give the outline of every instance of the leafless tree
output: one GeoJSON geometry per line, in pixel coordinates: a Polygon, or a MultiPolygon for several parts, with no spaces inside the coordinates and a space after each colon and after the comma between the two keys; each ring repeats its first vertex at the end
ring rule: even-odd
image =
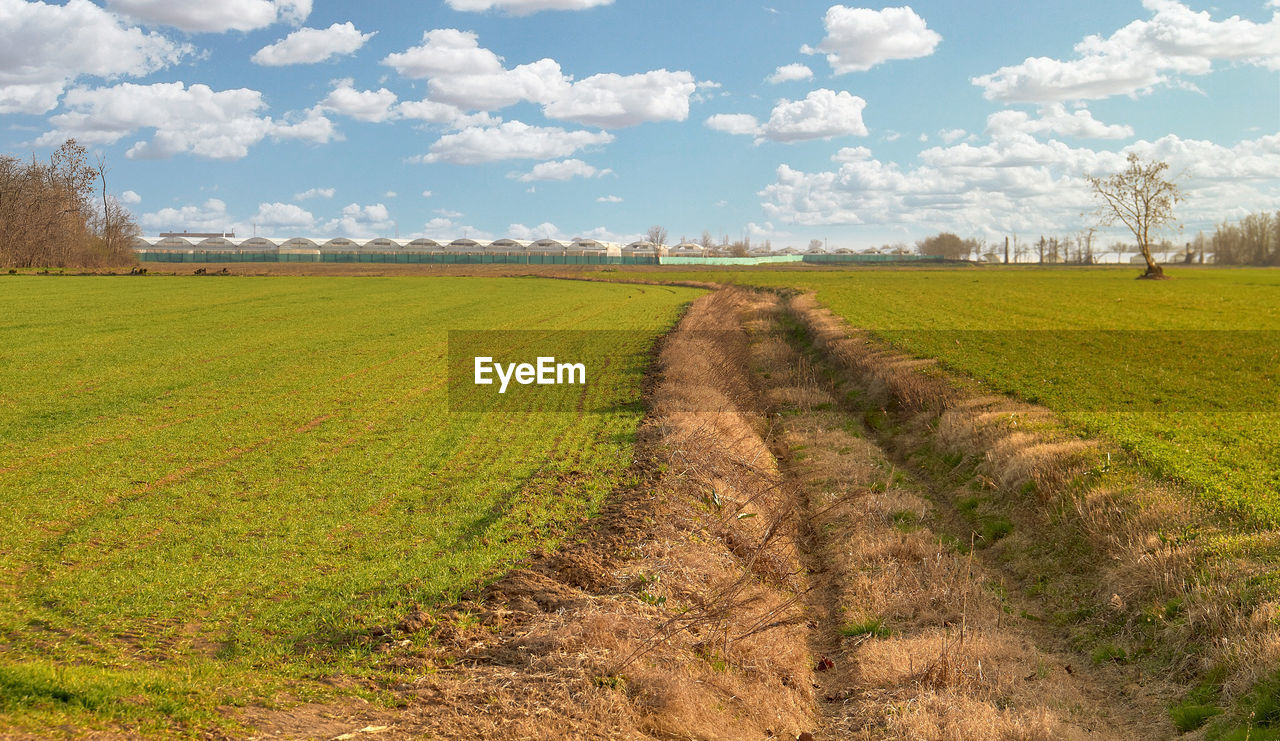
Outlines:
{"type": "Polygon", "coordinates": [[[1165,225],[1174,222],[1174,206],[1183,199],[1178,186],[1166,177],[1167,163],[1160,161],[1145,162],[1135,153],[1129,153],[1127,169],[1108,178],[1088,177],[1095,194],[1102,202],[1098,210],[1099,221],[1105,225],[1122,223],[1134,234],[1139,250],[1146,261],[1147,269],[1142,278],[1164,279],[1163,269],[1153,259],[1150,247],[1152,235],[1165,225]]]}
{"type": "Polygon", "coordinates": [[[88,164],[86,149],[70,138],[54,152],[47,163],[34,159],[25,163],[13,157],[0,156],[0,264],[9,267],[49,267],[76,266],[91,267],[133,264],[136,260],[128,243],[138,233],[131,214],[107,194],[105,187],[106,163],[100,160],[97,168],[88,164]],[[104,184],[101,212],[95,205],[95,184],[101,178],[104,184]]]}
{"type": "Polygon", "coordinates": [[[646,235],[646,240],[652,243],[656,246],[665,246],[668,239],[668,233],[665,227],[656,225],[649,228],[646,235]]]}

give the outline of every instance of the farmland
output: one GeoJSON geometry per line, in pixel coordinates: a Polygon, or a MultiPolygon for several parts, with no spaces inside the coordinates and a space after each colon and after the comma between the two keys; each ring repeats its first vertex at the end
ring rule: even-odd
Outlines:
{"type": "Polygon", "coordinates": [[[1175,280],[1157,283],[1135,281],[1129,269],[1005,269],[840,271],[664,272],[650,277],[668,280],[705,280],[813,290],[821,303],[849,321],[912,354],[939,359],[946,367],[978,380],[992,391],[1009,394],[1049,407],[1084,434],[1102,435],[1116,442],[1156,475],[1182,482],[1214,505],[1257,526],[1280,526],[1280,273],[1267,270],[1170,270],[1175,280]]]}
{"type": "Polygon", "coordinates": [[[0,516],[8,524],[0,533],[0,714],[16,728],[116,726],[163,731],[219,728],[228,722],[218,707],[332,696],[331,676],[394,677],[395,671],[366,640],[372,628],[394,624],[417,605],[429,610],[501,572],[535,548],[555,547],[625,476],[642,410],[637,403],[651,343],[699,292],[692,289],[516,279],[394,278],[269,279],[69,278],[10,278],[0,291],[0,516]],[[447,329],[632,330],[602,334],[580,361],[610,360],[617,372],[589,392],[610,414],[448,412],[445,383],[447,329]]]}

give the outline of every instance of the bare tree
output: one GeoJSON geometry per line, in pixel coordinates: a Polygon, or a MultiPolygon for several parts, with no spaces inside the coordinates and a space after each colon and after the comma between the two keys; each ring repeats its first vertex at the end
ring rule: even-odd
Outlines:
{"type": "Polygon", "coordinates": [[[1096,231],[1092,226],[1079,235],[1077,239],[1078,244],[1080,244],[1082,252],[1082,263],[1089,265],[1095,264],[1096,260],[1094,255],[1093,242],[1096,231]]]}
{"type": "Polygon", "coordinates": [[[646,240],[659,247],[666,245],[668,238],[668,232],[664,227],[657,225],[650,227],[646,234],[646,240]]]}
{"type": "Polygon", "coordinates": [[[1134,235],[1141,253],[1146,261],[1147,269],[1142,277],[1149,279],[1164,279],[1163,269],[1153,259],[1150,247],[1152,233],[1175,220],[1174,207],[1183,198],[1177,184],[1166,178],[1167,163],[1161,161],[1143,162],[1136,153],[1130,153],[1127,160],[1128,165],[1125,170],[1108,178],[1088,177],[1089,181],[1096,196],[1103,201],[1098,210],[1099,221],[1105,225],[1123,223],[1134,235]]]}
{"type": "Polygon", "coordinates": [[[809,252],[820,251],[823,249],[823,244],[822,240],[816,239],[811,239],[808,246],[809,252]]]}
{"type": "Polygon", "coordinates": [[[34,159],[26,163],[12,157],[0,156],[0,265],[8,267],[43,267],[128,265],[137,262],[128,242],[138,233],[131,214],[107,194],[105,187],[105,162],[99,160],[97,168],[89,164],[85,148],[70,138],[54,152],[47,163],[34,159]],[[102,208],[100,213],[95,204],[95,182],[103,179],[102,208]]]}
{"type": "Polygon", "coordinates": [[[710,250],[714,249],[716,245],[710,231],[704,230],[701,237],[700,243],[704,250],[710,250]]]}

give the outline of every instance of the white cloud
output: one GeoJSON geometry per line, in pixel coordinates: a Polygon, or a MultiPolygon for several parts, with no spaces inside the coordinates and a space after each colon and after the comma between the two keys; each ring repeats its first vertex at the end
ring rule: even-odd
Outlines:
{"type": "Polygon", "coordinates": [[[962,129],[944,129],[938,132],[939,137],[946,143],[950,144],[965,137],[969,133],[962,129]]]}
{"type": "Polygon", "coordinates": [[[776,68],[776,71],[765,80],[771,84],[779,84],[794,81],[802,81],[812,79],[814,75],[813,71],[806,65],[798,63],[793,63],[776,68]]]}
{"type": "Polygon", "coordinates": [[[867,101],[844,91],[837,92],[827,89],[819,89],[809,93],[803,101],[781,100],[774,107],[768,121],[762,124],[749,114],[720,114],[710,117],[705,123],[710,128],[732,134],[755,136],[757,145],[765,140],[786,143],[853,135],[864,136],[869,134],[861,117],[867,101]]]}
{"type": "Polygon", "coordinates": [[[420,194],[424,198],[431,198],[433,195],[433,191],[429,190],[425,190],[420,194]]]}
{"type": "Polygon", "coordinates": [[[447,103],[471,110],[493,111],[523,101],[546,103],[569,85],[555,60],[545,59],[508,70],[494,52],[479,46],[477,34],[453,29],[437,29],[424,32],[423,44],[400,53],[389,54],[383,61],[409,80],[427,78],[431,100],[447,103]]]}
{"type": "Polygon", "coordinates": [[[258,231],[287,230],[310,230],[314,224],[315,218],[310,212],[294,204],[274,202],[260,204],[257,212],[250,220],[251,224],[256,225],[258,231]]]}
{"type": "Polygon", "coordinates": [[[139,194],[132,190],[127,190],[119,195],[119,202],[126,205],[136,205],[142,202],[142,198],[139,194]]]}
{"type": "Polygon", "coordinates": [[[469,165],[512,159],[534,159],[545,160],[570,156],[582,148],[612,143],[614,137],[607,132],[569,131],[556,127],[534,127],[519,121],[510,121],[493,128],[471,127],[442,137],[430,147],[429,153],[413,160],[427,163],[440,162],[469,165]]]}
{"type": "Polygon", "coordinates": [[[769,121],[762,126],[760,137],[774,141],[789,142],[852,135],[865,136],[868,132],[862,119],[862,112],[866,105],[866,101],[845,91],[835,92],[824,88],[812,92],[802,101],[783,100],[773,109],[769,121]]]}
{"type": "Polygon", "coordinates": [[[335,195],[335,189],[331,187],[329,188],[312,188],[298,193],[293,196],[293,200],[298,201],[306,200],[314,198],[332,199],[335,195]]]}
{"type": "Polygon", "coordinates": [[[612,4],[613,0],[445,0],[452,9],[460,11],[475,11],[500,10],[518,16],[548,10],[583,10],[612,4]]]}
{"type": "Polygon", "coordinates": [[[387,191],[383,196],[388,199],[393,199],[398,197],[398,193],[395,191],[387,191]]]}
{"type": "Polygon", "coordinates": [[[698,88],[690,72],[661,70],[626,76],[609,73],[595,75],[571,84],[543,107],[544,115],[550,118],[606,128],[620,128],[649,122],[686,120],[689,114],[690,98],[698,88]]]}
{"type": "Polygon", "coordinates": [[[453,29],[437,29],[424,32],[423,44],[386,57],[383,62],[408,79],[427,79],[428,98],[422,105],[450,105],[466,111],[494,111],[522,102],[538,104],[549,118],[609,128],[630,126],[653,121],[684,121],[688,116],[690,101],[698,86],[691,73],[662,69],[634,75],[597,74],[576,82],[564,74],[557,61],[546,58],[508,69],[493,51],[479,46],[477,34],[453,29]]]}
{"type": "Polygon", "coordinates": [[[1214,62],[1220,60],[1280,69],[1280,13],[1276,13],[1268,23],[1257,23],[1234,16],[1222,21],[1214,21],[1208,12],[1194,12],[1176,0],[1144,0],[1144,7],[1154,12],[1150,20],[1136,20],[1106,38],[1091,35],[1075,45],[1076,57],[1068,61],[1036,56],[972,80],[990,100],[1043,103],[1143,94],[1161,86],[1188,86],[1185,76],[1205,75],[1212,70],[1214,62]]]}
{"type": "Polygon", "coordinates": [[[0,114],[13,113],[41,114],[54,109],[66,86],[78,77],[89,75],[106,78],[146,75],[174,64],[193,51],[189,45],[175,43],[159,34],[124,25],[118,18],[86,0],[70,0],[64,6],[20,0],[0,0],[0,114]]]}
{"type": "Polygon", "coordinates": [[[534,227],[528,227],[522,224],[511,224],[507,230],[507,235],[511,238],[523,241],[534,241],[546,238],[564,240],[561,231],[553,223],[546,222],[534,227]]]}
{"type": "Polygon", "coordinates": [[[325,233],[351,237],[365,237],[384,236],[393,232],[396,226],[386,206],[380,203],[362,206],[356,203],[352,203],[343,208],[340,216],[325,223],[322,228],[325,233]]]}
{"type": "Polygon", "coordinates": [[[396,94],[384,88],[374,91],[359,91],[354,88],[352,79],[338,80],[335,87],[319,105],[320,109],[334,112],[367,122],[383,122],[392,117],[392,107],[397,101],[396,94]]]}
{"type": "Polygon", "coordinates": [[[76,88],[67,93],[64,100],[65,111],[49,118],[55,128],[39,137],[37,143],[50,146],[72,136],[89,144],[112,144],[142,129],[155,129],[151,140],[136,142],[125,154],[131,159],[163,159],[183,152],[214,159],[237,159],[246,156],[249,148],[269,136],[285,139],[331,140],[333,133],[326,119],[312,116],[298,124],[280,123],[260,114],[266,105],[260,92],[248,89],[214,91],[206,85],[177,82],[146,85],[128,83],[97,89],[76,88]]]}
{"type": "Polygon", "coordinates": [[[447,125],[451,128],[462,128],[470,126],[496,126],[502,123],[502,119],[486,113],[467,114],[461,109],[453,105],[427,100],[419,101],[404,101],[397,104],[393,112],[395,118],[416,120],[431,123],[447,125]]]}
{"type": "Polygon", "coordinates": [[[1081,108],[1069,114],[1060,102],[1040,108],[1039,118],[1034,119],[1024,112],[1013,110],[1000,111],[988,117],[987,134],[996,137],[1013,132],[1018,132],[1038,135],[1053,134],[1078,138],[1111,139],[1124,139],[1135,135],[1132,127],[1125,125],[1107,125],[1095,119],[1090,111],[1081,108]]]}
{"type": "Polygon", "coordinates": [[[1024,131],[1004,128],[990,142],[979,145],[965,143],[930,148],[920,153],[918,166],[908,168],[876,159],[866,147],[844,148],[833,158],[837,168],[822,172],[804,172],[784,164],[778,168],[776,181],[761,192],[765,214],[774,221],[812,225],[868,223],[902,225],[930,231],[945,229],[967,234],[992,235],[1017,231],[1071,231],[1088,224],[1095,204],[1086,177],[1106,175],[1122,169],[1127,152],[1168,162],[1188,198],[1176,212],[1183,222],[1208,226],[1228,215],[1280,205],[1275,189],[1280,182],[1280,133],[1242,142],[1231,147],[1169,135],[1153,142],[1139,141],[1116,152],[1069,146],[1057,140],[1043,141],[1024,131]]]}
{"type": "Polygon", "coordinates": [[[828,36],[816,47],[803,46],[801,52],[807,54],[824,54],[833,70],[837,74],[868,70],[877,65],[891,60],[920,58],[931,55],[942,38],[939,34],[927,28],[926,22],[909,7],[886,8],[880,11],[836,5],[828,9],[824,22],[828,36]]]}
{"type": "Polygon", "coordinates": [[[145,23],[172,26],[186,31],[203,32],[248,31],[264,28],[278,22],[302,23],[311,12],[312,0],[108,0],[107,4],[113,10],[145,23]]]}
{"type": "Polygon", "coordinates": [[[455,221],[460,215],[452,217],[444,216],[433,218],[424,224],[423,229],[417,236],[421,236],[447,242],[460,238],[470,238],[479,241],[492,240],[493,236],[487,232],[468,225],[462,225],[455,221]]]}
{"type": "Polygon", "coordinates": [[[226,203],[213,197],[200,206],[190,205],[174,208],[170,207],[142,215],[139,219],[139,224],[145,232],[155,233],[165,231],[222,232],[230,230],[233,221],[227,211],[226,203]]]}
{"type": "Polygon", "coordinates": [[[323,110],[317,107],[313,107],[300,116],[296,114],[286,114],[284,122],[274,122],[270,132],[273,138],[283,140],[300,140],[315,143],[327,143],[342,138],[331,120],[325,116],[323,110]]]}
{"type": "Polygon", "coordinates": [[[757,135],[760,130],[760,124],[757,118],[749,114],[716,114],[706,120],[705,125],[711,129],[734,135],[757,135]]]}
{"type": "Polygon", "coordinates": [[[614,195],[606,195],[608,196],[603,196],[596,199],[599,203],[615,204],[624,202],[621,197],[614,195]]]}
{"type": "Polygon", "coordinates": [[[564,160],[544,162],[536,164],[529,173],[514,173],[510,176],[523,182],[546,181],[566,181],[576,177],[589,178],[601,177],[613,172],[609,169],[599,169],[579,159],[568,159],[564,160]]]}
{"type": "Polygon", "coordinates": [[[277,66],[318,63],[337,56],[351,55],[361,48],[376,32],[360,33],[351,22],[333,24],[327,29],[304,28],[291,33],[282,40],[262,48],[252,56],[251,61],[262,66],[277,66]]]}

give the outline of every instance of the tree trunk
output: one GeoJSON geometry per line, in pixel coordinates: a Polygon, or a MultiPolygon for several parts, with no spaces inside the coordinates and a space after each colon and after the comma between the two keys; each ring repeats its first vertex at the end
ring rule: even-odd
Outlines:
{"type": "Polygon", "coordinates": [[[1155,262],[1149,249],[1149,245],[1143,242],[1139,246],[1147,265],[1147,270],[1139,279],[1163,280],[1168,278],[1164,275],[1162,267],[1155,262]]]}

